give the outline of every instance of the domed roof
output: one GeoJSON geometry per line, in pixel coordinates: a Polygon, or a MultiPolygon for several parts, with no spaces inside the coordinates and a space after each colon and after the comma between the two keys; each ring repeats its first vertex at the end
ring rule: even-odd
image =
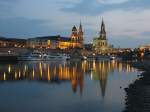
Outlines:
{"type": "Polygon", "coordinates": [[[73,26],[72,31],[77,31],[77,30],[76,26],[73,26]]]}

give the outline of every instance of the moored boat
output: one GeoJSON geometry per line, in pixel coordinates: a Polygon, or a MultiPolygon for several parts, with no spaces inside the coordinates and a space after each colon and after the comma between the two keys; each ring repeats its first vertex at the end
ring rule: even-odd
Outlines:
{"type": "Polygon", "coordinates": [[[51,53],[47,54],[49,53],[44,53],[36,51],[35,51],[29,54],[19,56],[18,59],[20,61],[47,61],[54,60],[52,61],[59,60],[69,60],[70,58],[71,57],[65,54],[53,53],[51,53]]]}
{"type": "Polygon", "coordinates": [[[106,55],[96,55],[95,58],[95,60],[107,60],[105,61],[110,60],[110,56],[106,55]]]}
{"type": "Polygon", "coordinates": [[[70,56],[65,54],[61,54],[57,53],[58,54],[53,53],[51,54],[47,54],[46,59],[47,60],[70,60],[70,56]]]}

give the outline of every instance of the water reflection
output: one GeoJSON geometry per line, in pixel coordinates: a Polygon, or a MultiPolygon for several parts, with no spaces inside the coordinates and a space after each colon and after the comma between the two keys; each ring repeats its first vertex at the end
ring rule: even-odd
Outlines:
{"type": "Polygon", "coordinates": [[[69,61],[67,62],[20,62],[16,64],[5,64],[0,65],[0,80],[1,82],[6,81],[14,81],[25,80],[40,81],[52,83],[59,83],[67,81],[70,81],[71,83],[72,88],[73,92],[77,92],[77,90],[80,91],[81,96],[83,91],[84,85],[84,78],[86,74],[88,78],[90,79],[88,80],[95,80],[99,81],[101,90],[102,97],[106,96],[105,95],[106,88],[107,84],[108,76],[112,73],[116,71],[122,73],[123,70],[124,72],[128,73],[137,71],[130,65],[131,64],[114,61],[99,61],[101,62],[95,61],[91,61],[73,62],[69,61]]]}

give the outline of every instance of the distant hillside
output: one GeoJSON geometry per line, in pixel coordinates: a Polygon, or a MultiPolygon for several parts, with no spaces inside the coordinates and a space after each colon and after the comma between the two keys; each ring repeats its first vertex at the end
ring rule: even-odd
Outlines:
{"type": "Polygon", "coordinates": [[[44,36],[32,38],[29,38],[29,40],[35,39],[48,40],[61,40],[70,41],[72,39],[69,37],[62,37],[59,35],[55,35],[57,36],[44,36]]]}
{"type": "Polygon", "coordinates": [[[42,39],[47,40],[60,40],[69,41],[72,39],[69,37],[62,37],[59,35],[55,35],[57,36],[43,36],[37,37],[26,39],[10,38],[0,36],[0,40],[2,41],[6,41],[17,42],[26,42],[27,40],[38,39],[44,40],[42,39]]]}

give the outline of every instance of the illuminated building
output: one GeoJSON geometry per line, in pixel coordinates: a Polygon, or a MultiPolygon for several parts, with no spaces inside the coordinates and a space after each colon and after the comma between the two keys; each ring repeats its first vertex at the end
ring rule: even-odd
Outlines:
{"type": "Polygon", "coordinates": [[[56,48],[58,44],[57,41],[59,37],[60,36],[44,36],[46,37],[41,37],[31,38],[27,40],[27,47],[32,48],[48,48],[55,49],[56,48]]]}
{"type": "Polygon", "coordinates": [[[150,44],[146,45],[145,46],[143,45],[142,45],[138,48],[141,50],[147,49],[150,50],[150,44]]]}
{"type": "Polygon", "coordinates": [[[41,37],[31,38],[27,40],[27,47],[30,48],[40,48],[55,49],[62,49],[77,48],[83,48],[83,32],[81,23],[80,22],[79,30],[76,30],[78,29],[74,26],[72,29],[72,32],[71,37],[61,37],[60,35],[56,36],[47,36],[41,37]]]}
{"type": "Polygon", "coordinates": [[[98,38],[94,38],[93,42],[93,46],[96,53],[99,54],[108,54],[106,53],[110,52],[111,48],[108,44],[108,40],[106,36],[106,33],[104,21],[102,19],[101,28],[100,34],[98,38]]]}
{"type": "Polygon", "coordinates": [[[3,48],[10,47],[14,47],[19,48],[17,47],[21,48],[19,47],[25,47],[26,45],[26,40],[25,39],[21,39],[9,38],[0,37],[0,47],[3,48]]]}
{"type": "Polygon", "coordinates": [[[61,37],[59,41],[59,45],[58,48],[61,49],[67,49],[71,48],[71,39],[70,38],[62,37],[61,37]]]}
{"type": "Polygon", "coordinates": [[[84,35],[81,22],[80,23],[79,30],[77,30],[76,26],[73,26],[72,30],[71,39],[71,43],[73,48],[83,48],[83,43],[84,45],[83,41],[84,41],[83,37],[84,39],[83,35],[84,35]]]}
{"type": "Polygon", "coordinates": [[[41,37],[31,38],[27,40],[27,47],[32,48],[43,48],[58,49],[56,48],[64,49],[68,48],[70,45],[70,38],[66,37],[60,37],[59,35],[57,36],[47,36],[41,37]]]}

